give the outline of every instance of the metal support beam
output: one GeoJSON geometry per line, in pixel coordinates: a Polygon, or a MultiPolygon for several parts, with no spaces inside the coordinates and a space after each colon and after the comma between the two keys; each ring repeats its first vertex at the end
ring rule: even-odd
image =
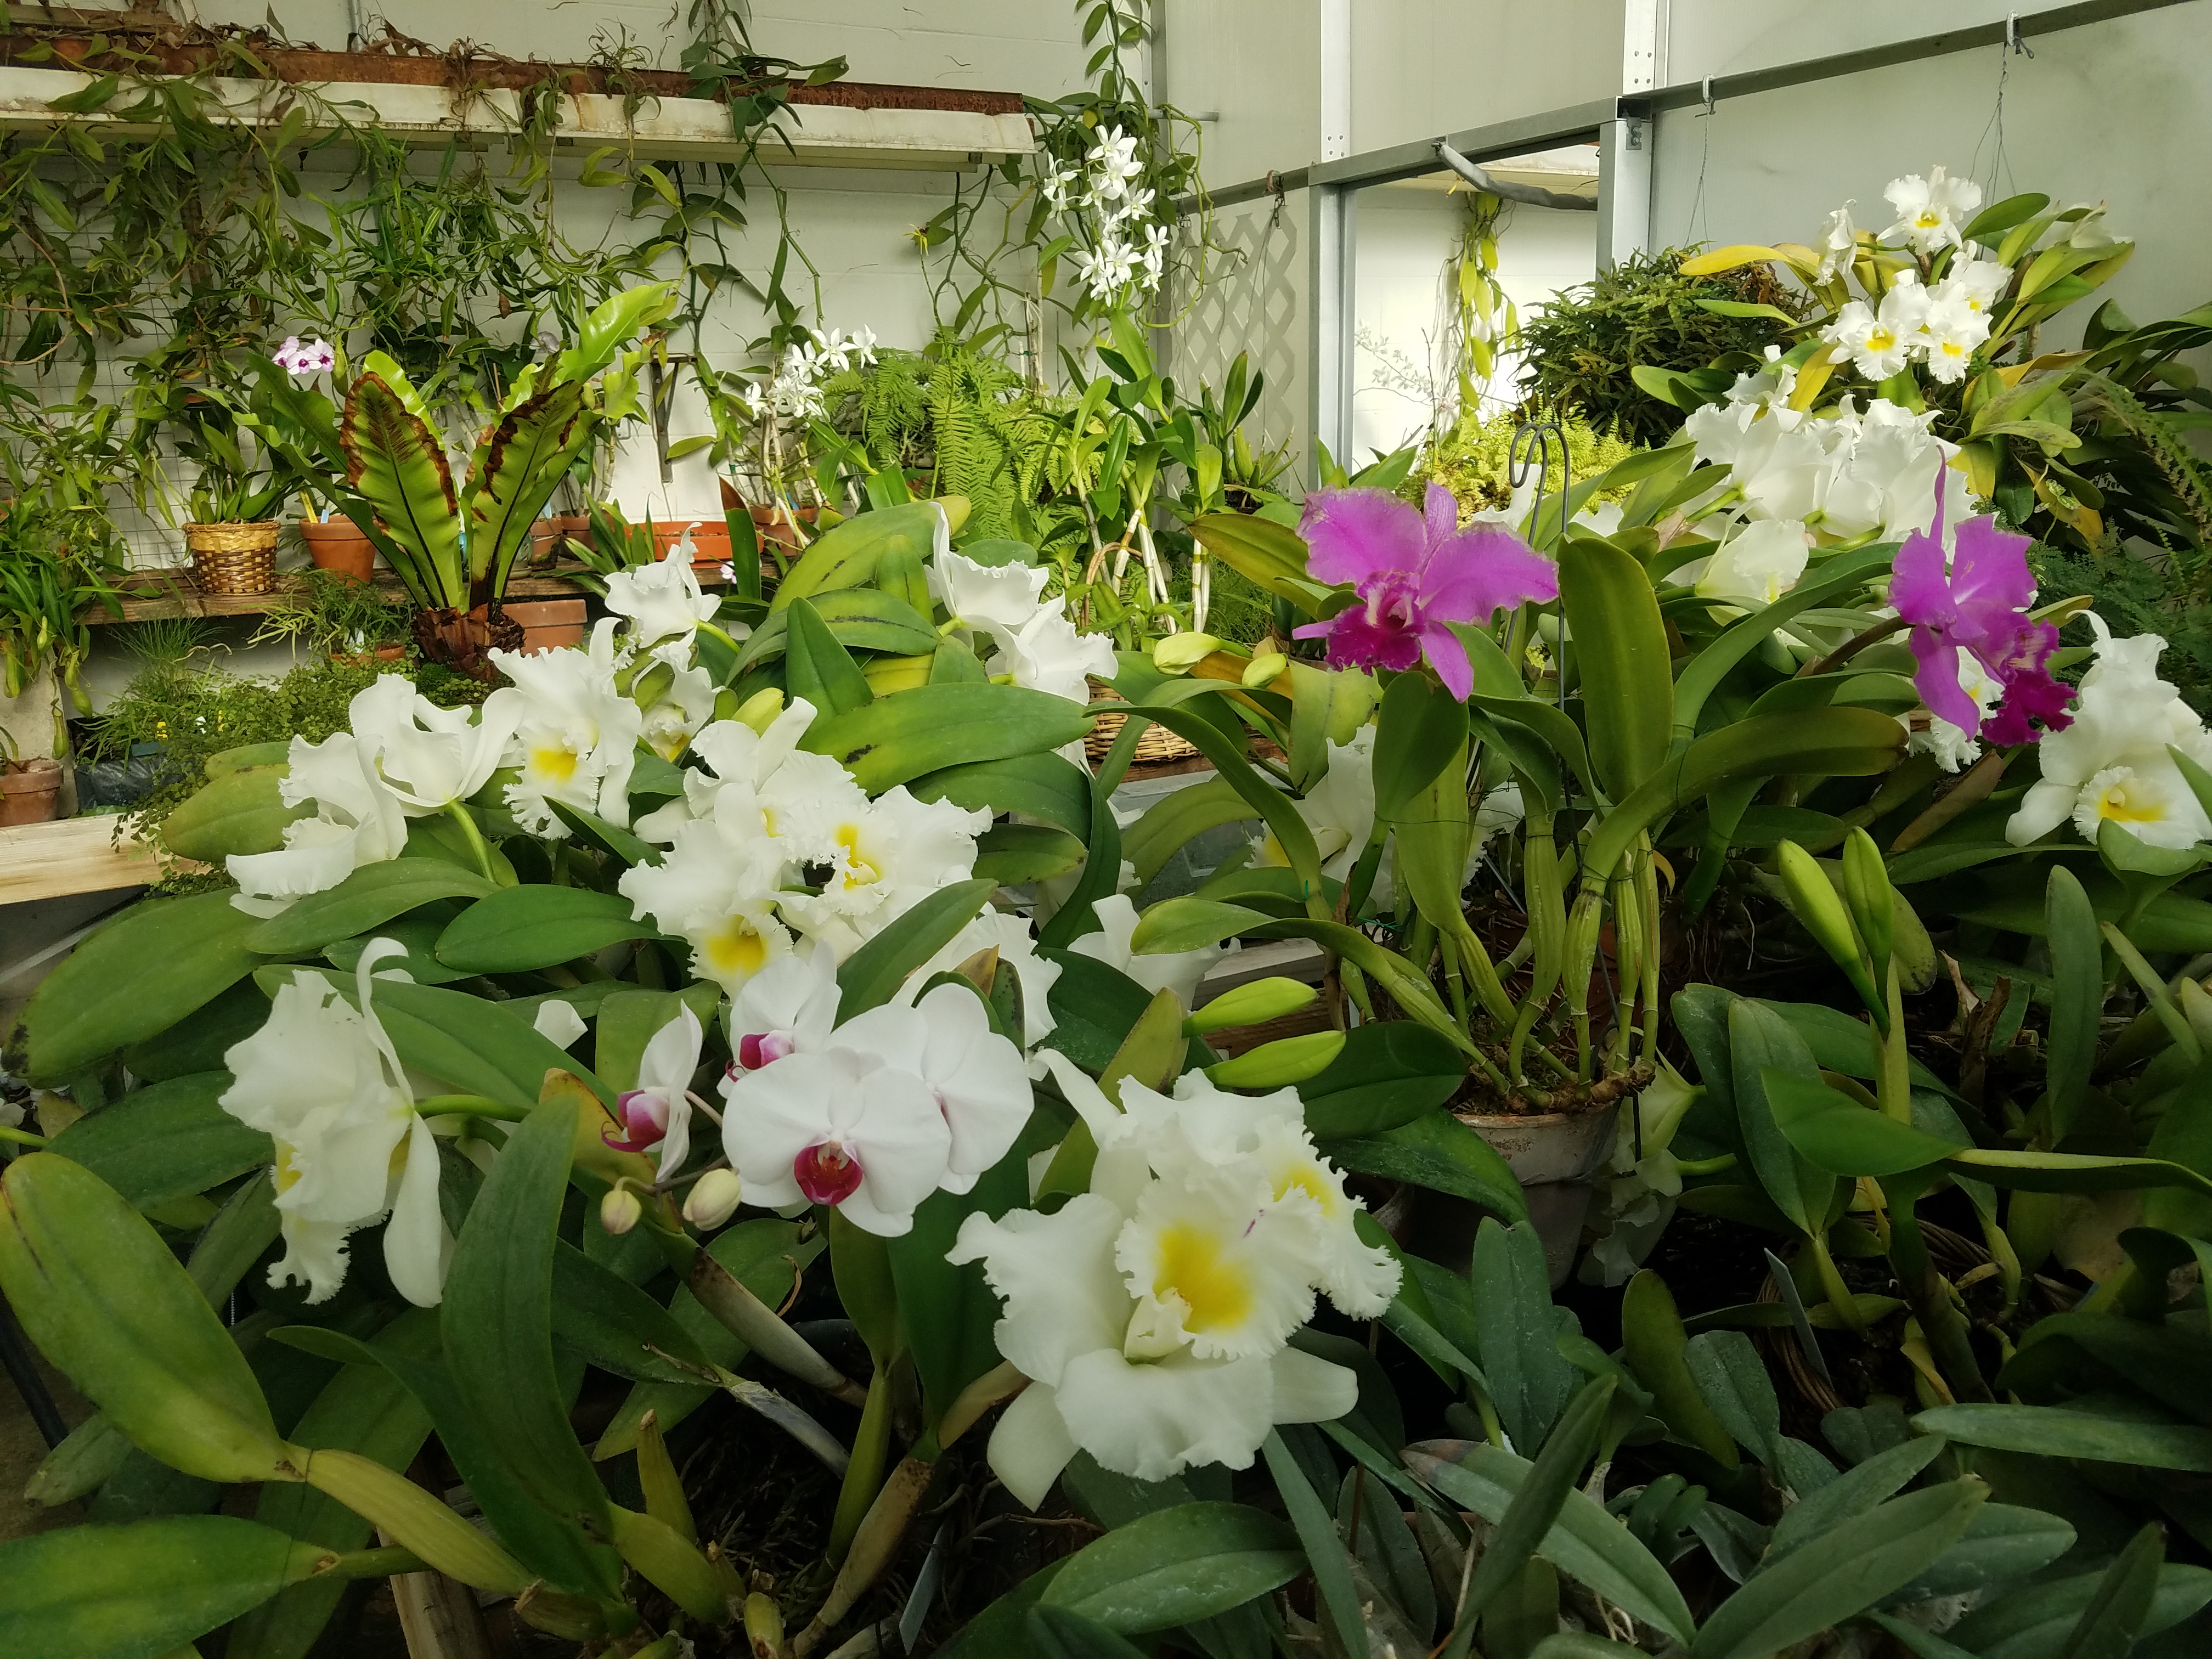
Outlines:
{"type": "Polygon", "coordinates": [[[1631,118],[1608,121],[1600,128],[1598,222],[1596,263],[1601,270],[1609,268],[1650,246],[1654,124],[1647,120],[1631,118]]]}
{"type": "Polygon", "coordinates": [[[1339,463],[1349,463],[1352,441],[1356,314],[1357,189],[1330,185],[1313,188],[1310,197],[1309,430],[1317,450],[1310,459],[1318,481],[1318,446],[1324,445],[1339,463]]]}

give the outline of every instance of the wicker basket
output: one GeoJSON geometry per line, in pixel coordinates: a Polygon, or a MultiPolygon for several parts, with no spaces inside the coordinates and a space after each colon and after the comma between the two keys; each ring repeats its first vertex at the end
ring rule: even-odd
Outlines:
{"type": "MultiPolygon", "coordinates": [[[[1138,741],[1133,760],[1137,764],[1189,759],[1200,752],[1193,744],[1158,723],[1148,723],[1138,741]]],[[[1085,740],[1085,752],[1094,763],[1103,761],[1117,738],[1127,718],[1124,714],[1100,713],[1085,740]]],[[[1125,702],[1119,694],[1093,680],[1090,702],[1094,710],[1105,704],[1125,702]]]]}
{"type": "Polygon", "coordinates": [[[276,520],[258,522],[189,523],[183,526],[187,546],[192,554],[195,581],[204,593],[234,597],[264,594],[276,588],[275,555],[280,525],[276,520]]]}

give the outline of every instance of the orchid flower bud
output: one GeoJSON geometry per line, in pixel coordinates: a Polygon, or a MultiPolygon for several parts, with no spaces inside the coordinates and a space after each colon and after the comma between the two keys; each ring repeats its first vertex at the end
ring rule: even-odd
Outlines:
{"type": "Polygon", "coordinates": [[[1273,650],[1255,655],[1242,676],[1241,684],[1246,690],[1266,688],[1287,670],[1289,664],[1288,657],[1279,650],[1273,650]]]}
{"type": "Polygon", "coordinates": [[[1152,647],[1152,658],[1155,667],[1166,673],[1184,673],[1221,647],[1221,640],[1209,634],[1195,633],[1177,633],[1156,641],[1152,647]]]}
{"type": "Polygon", "coordinates": [[[1843,970],[1868,1007],[1880,1018],[1886,1018],[1887,1006],[1865,965],[1848,909],[1817,860],[1796,842],[1785,840],[1776,848],[1779,872],[1789,908],[1798,921],[1843,970]]]}
{"type": "Polygon", "coordinates": [[[642,1218],[642,1205],[636,1194],[625,1184],[617,1184],[606,1193],[600,1205],[600,1222],[605,1231],[611,1237],[623,1237],[630,1231],[642,1218]]]}
{"type": "Polygon", "coordinates": [[[1871,955],[1877,977],[1881,975],[1893,954],[1894,936],[1894,899],[1881,852],[1863,828],[1854,828],[1844,843],[1842,861],[1844,894],[1854,921],[1871,955]]]}
{"type": "Polygon", "coordinates": [[[1184,1035],[1193,1036],[1280,1018],[1310,1006],[1319,996],[1316,988],[1286,977],[1275,976],[1255,980],[1225,991],[1191,1014],[1183,1024],[1184,1035]]]}
{"type": "Polygon", "coordinates": [[[758,733],[764,733],[769,726],[782,711],[784,705],[783,693],[777,687],[769,687],[757,693],[738,708],[733,717],[758,733]]]}
{"type": "Polygon", "coordinates": [[[694,1183],[682,1210],[686,1221],[702,1231],[711,1231],[725,1224],[741,1203],[741,1180],[732,1170],[711,1170],[694,1183]]]}
{"type": "Polygon", "coordinates": [[[1273,1090],[1312,1079],[1333,1063],[1346,1045],[1346,1035],[1339,1031],[1325,1031],[1277,1040],[1258,1046],[1243,1054],[1205,1068],[1206,1078],[1218,1087],[1252,1090],[1273,1090]]]}

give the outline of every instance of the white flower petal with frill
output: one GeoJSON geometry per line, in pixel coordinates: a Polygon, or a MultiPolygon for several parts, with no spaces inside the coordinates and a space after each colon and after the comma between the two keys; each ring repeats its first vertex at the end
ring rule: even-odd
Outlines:
{"type": "Polygon", "coordinates": [[[944,605],[953,621],[974,632],[985,633],[1002,646],[1039,613],[1050,572],[1042,567],[1017,562],[986,566],[948,548],[934,556],[927,573],[931,592],[944,605]]]}
{"type": "Polygon", "coordinates": [[[412,682],[399,674],[385,674],[353,698],[349,707],[349,726],[361,748],[373,757],[379,774],[414,817],[439,811],[479,792],[501,763],[519,710],[513,702],[497,709],[442,708],[417,693],[412,682]]]}
{"type": "Polygon", "coordinates": [[[1093,902],[1093,912],[1101,923],[1100,929],[1075,939],[1069,947],[1073,952],[1090,957],[1121,971],[1152,994],[1164,989],[1173,990],[1187,1009],[1191,1006],[1200,981],[1226,952],[1221,946],[1209,946],[1174,953],[1132,951],[1132,940],[1139,918],[1133,902],[1124,893],[1093,902]]]}
{"type": "Polygon", "coordinates": [[[295,736],[289,744],[288,775],[279,784],[280,797],[288,805],[315,805],[318,815],[286,825],[280,850],[227,857],[226,872],[240,884],[240,898],[260,911],[336,885],[358,867],[398,858],[407,838],[406,812],[400,799],[375,773],[373,758],[349,732],[338,732],[316,744],[295,736]]]}
{"type": "Polygon", "coordinates": [[[1693,589],[1700,597],[1759,608],[1773,603],[1793,587],[1803,574],[1809,556],[1810,539],[1803,522],[1793,520],[1757,520],[1743,525],[1708,558],[1693,589]]]}
{"type": "Polygon", "coordinates": [[[629,786],[643,717],[635,702],[616,690],[612,618],[597,624],[588,649],[563,647],[528,653],[493,651],[490,657],[513,683],[486,699],[485,719],[501,722],[514,731],[502,763],[519,770],[518,779],[503,792],[510,809],[532,834],[563,836],[567,828],[546,804],[556,800],[623,826],[629,820],[629,786]]]}
{"type": "Polygon", "coordinates": [[[369,1000],[373,965],[404,950],[391,940],[374,940],[362,952],[356,970],[361,1008],[351,1006],[323,974],[301,969],[279,988],[262,1029],[227,1050],[223,1062],[234,1079],[220,1100],[230,1115],[270,1135],[275,1147],[275,1200],[287,1254],[270,1269],[270,1284],[304,1283],[311,1303],[325,1302],[341,1287],[347,1267],[347,1236],[387,1216],[386,1263],[395,1288],[420,1306],[438,1303],[452,1244],[437,1204],[438,1156],[428,1127],[416,1113],[404,1073],[369,1000]]]}
{"type": "Polygon", "coordinates": [[[667,688],[655,703],[644,712],[641,736],[648,746],[664,759],[674,762],[690,744],[693,738],[712,721],[719,689],[704,668],[678,665],[667,688]]]}
{"type": "Polygon", "coordinates": [[[829,1150],[858,1171],[852,1190],[835,1204],[842,1214],[864,1231],[889,1238],[911,1230],[913,1211],[943,1182],[951,1147],[951,1133],[930,1087],[916,1076],[881,1065],[876,1055],[836,1045],[818,1053],[789,1054],[769,1066],[724,1080],[723,1145],[750,1201],[775,1208],[810,1201],[795,1168],[800,1158],[829,1150]]]}
{"type": "Polygon", "coordinates": [[[1066,617],[1061,602],[1043,607],[1009,637],[1001,638],[1002,650],[992,665],[995,672],[1011,674],[1016,686],[1041,691],[1078,703],[1087,703],[1090,697],[1089,675],[1109,680],[1119,672],[1112,640],[1105,635],[1080,633],[1066,617]]]}
{"type": "Polygon", "coordinates": [[[901,784],[870,801],[848,783],[843,799],[812,794],[788,800],[775,815],[779,834],[787,837],[809,865],[824,866],[827,873],[818,894],[789,893],[782,900],[783,913],[801,933],[830,944],[842,958],[917,902],[946,885],[970,878],[977,837],[991,823],[988,811],[964,810],[945,801],[919,801],[901,784]]]}
{"type": "Polygon", "coordinates": [[[956,970],[980,951],[996,950],[1000,970],[1013,972],[1022,992],[1024,1048],[1033,1048],[1054,1031],[1057,1024],[1049,1006],[1050,993],[1062,974],[1061,966],[1038,955],[1029,920],[986,903],[978,916],[905,980],[895,999],[909,1006],[937,974],[956,970]]]}
{"type": "Polygon", "coordinates": [[[788,864],[787,848],[758,830],[757,812],[751,828],[714,817],[677,824],[669,854],[657,865],[639,864],[623,872],[617,890],[632,901],[635,918],[651,918],[661,932],[683,937],[694,946],[694,969],[734,997],[752,977],[792,951],[792,934],[779,915],[777,901],[788,864]]]}
{"type": "Polygon", "coordinates": [[[629,623],[629,643],[646,647],[672,638],[689,640],[701,623],[713,619],[720,607],[720,599],[702,592],[690,560],[673,549],[654,563],[611,574],[606,579],[606,608],[629,623]]]}

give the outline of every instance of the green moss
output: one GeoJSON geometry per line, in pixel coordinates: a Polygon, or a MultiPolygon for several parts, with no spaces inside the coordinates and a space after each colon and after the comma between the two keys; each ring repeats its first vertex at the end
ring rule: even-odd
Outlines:
{"type": "MultiPolygon", "coordinates": [[[[1476,511],[1506,507],[1511,500],[1510,454],[1514,436],[1523,417],[1515,411],[1503,410],[1481,422],[1465,419],[1435,442],[1410,474],[1405,489],[1407,499],[1419,504],[1428,482],[1443,483],[1458,501],[1462,518],[1476,511]]],[[[1571,481],[1578,482],[1599,476],[1638,447],[1571,416],[1560,424],[1567,446],[1571,481]]],[[[1630,487],[1607,493],[1609,499],[1625,497],[1630,487]]]]}

